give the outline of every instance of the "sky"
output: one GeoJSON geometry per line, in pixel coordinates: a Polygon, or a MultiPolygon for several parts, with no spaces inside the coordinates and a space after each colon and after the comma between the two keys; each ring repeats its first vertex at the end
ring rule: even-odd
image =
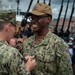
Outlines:
{"type": "MultiPolygon", "coordinates": [[[[52,0],[51,4],[52,2],[51,8],[52,6],[53,17],[56,18],[57,18],[61,7],[61,1],[63,0],[52,0]],[[54,2],[55,1],[57,2],[54,2]]],[[[67,13],[67,18],[70,17],[72,9],[73,1],[74,0],[70,0],[67,13]]],[[[62,12],[61,17],[64,17],[65,12],[68,0],[64,0],[63,8],[62,12]]],[[[75,16],[75,11],[73,14],[74,18],[75,16]]]]}
{"type": "MultiPolygon", "coordinates": [[[[61,7],[61,2],[62,2],[62,0],[51,0],[52,15],[53,14],[53,18],[57,18],[60,10],[60,7],[61,7]]],[[[20,3],[20,8],[24,8],[24,9],[22,9],[22,11],[27,11],[28,5],[29,4],[30,0],[25,0],[25,3],[24,3],[24,0],[20,0],[20,2],[22,2],[22,3],[20,3]],[[24,4],[22,5],[22,4],[24,4]],[[26,4],[25,3],[26,3],[26,4]],[[26,7],[26,8],[25,8],[26,7]]],[[[71,11],[72,10],[73,0],[69,0],[70,2],[69,1],[68,12],[67,12],[67,18],[70,17],[71,11]]],[[[63,9],[62,11],[61,17],[64,17],[65,11],[66,9],[67,2],[68,0],[64,0],[63,9]]],[[[32,8],[32,9],[35,3],[37,3],[37,0],[33,0],[33,2],[30,11],[31,11],[32,8]]],[[[47,5],[49,3],[49,0],[45,0],[47,5]]],[[[44,0],[39,0],[40,2],[43,2],[44,0]]],[[[75,14],[73,16],[75,16],[75,14]]]]}
{"type": "MultiPolygon", "coordinates": [[[[52,10],[53,18],[57,18],[60,10],[62,0],[51,0],[51,6],[52,10]]],[[[28,8],[29,4],[31,0],[20,0],[19,8],[22,12],[26,12],[28,8]]],[[[67,14],[67,18],[70,17],[71,12],[73,3],[73,0],[70,0],[67,14]]],[[[62,12],[61,17],[64,17],[65,12],[67,3],[68,0],[64,0],[63,8],[62,12]]],[[[16,8],[17,5],[16,0],[11,0],[13,2],[11,3],[12,5],[13,10],[15,8],[16,10],[17,6],[16,8]]],[[[7,5],[11,2],[7,2],[10,1],[10,0],[2,0],[4,5],[8,6],[7,5]]],[[[33,0],[30,11],[31,11],[35,3],[37,3],[37,0],[33,0]]],[[[45,0],[45,1],[47,5],[49,2],[49,0],[45,0]]],[[[44,0],[40,0],[38,1],[43,2],[44,0]]],[[[73,15],[75,18],[75,11],[73,15]]]]}

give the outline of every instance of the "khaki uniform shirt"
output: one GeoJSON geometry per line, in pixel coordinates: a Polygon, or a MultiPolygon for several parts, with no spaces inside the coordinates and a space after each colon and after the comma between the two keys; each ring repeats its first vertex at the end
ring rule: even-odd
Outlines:
{"type": "Polygon", "coordinates": [[[18,50],[14,48],[9,46],[8,43],[2,40],[0,40],[0,75],[27,75],[28,71],[26,71],[25,64],[25,63],[22,56],[18,51],[18,50]]]}
{"type": "Polygon", "coordinates": [[[36,66],[35,70],[31,71],[32,75],[73,75],[72,70],[72,68],[70,62],[70,57],[68,51],[68,45],[60,38],[54,34],[49,31],[48,33],[41,42],[40,44],[39,42],[38,46],[35,42],[35,40],[36,34],[32,36],[25,41],[24,40],[23,47],[23,51],[22,52],[24,56],[28,55],[32,55],[35,54],[36,55],[37,67],[36,66]]]}

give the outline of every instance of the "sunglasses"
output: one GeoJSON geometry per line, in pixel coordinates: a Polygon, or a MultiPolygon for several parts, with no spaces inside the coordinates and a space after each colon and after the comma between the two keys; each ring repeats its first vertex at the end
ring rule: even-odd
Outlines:
{"type": "Polygon", "coordinates": [[[47,15],[44,15],[40,16],[31,16],[31,19],[37,21],[38,21],[43,18],[50,17],[47,15]]]}

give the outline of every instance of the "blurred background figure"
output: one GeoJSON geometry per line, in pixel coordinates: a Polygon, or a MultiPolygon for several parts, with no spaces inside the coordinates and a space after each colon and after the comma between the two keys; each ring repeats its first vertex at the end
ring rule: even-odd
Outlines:
{"type": "Polygon", "coordinates": [[[73,53],[73,49],[72,45],[69,45],[69,50],[68,48],[70,56],[70,62],[72,66],[72,59],[73,53]]]}
{"type": "Polygon", "coordinates": [[[71,39],[70,37],[68,42],[69,50],[68,48],[70,55],[70,62],[72,65],[72,61],[73,51],[73,40],[74,40],[71,36],[71,39]]]}
{"type": "Polygon", "coordinates": [[[10,38],[9,44],[11,47],[15,47],[16,49],[17,39],[15,38],[11,39],[10,38]]]}
{"type": "Polygon", "coordinates": [[[20,38],[18,39],[17,40],[17,46],[16,47],[19,51],[21,53],[22,46],[23,40],[24,39],[20,38]]]}
{"type": "Polygon", "coordinates": [[[71,37],[68,42],[68,45],[71,47],[69,48],[73,48],[73,43],[74,39],[71,37]]]}
{"type": "Polygon", "coordinates": [[[33,32],[32,28],[32,24],[30,19],[28,17],[27,21],[24,32],[23,38],[24,40],[28,38],[34,34],[36,32],[33,32]]]}

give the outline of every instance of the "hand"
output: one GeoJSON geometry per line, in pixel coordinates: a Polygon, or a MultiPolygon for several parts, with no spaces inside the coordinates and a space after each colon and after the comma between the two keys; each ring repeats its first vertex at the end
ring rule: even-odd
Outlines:
{"type": "Polygon", "coordinates": [[[34,59],[29,58],[27,61],[26,66],[26,70],[29,71],[35,68],[36,66],[36,60],[34,59]]]}

